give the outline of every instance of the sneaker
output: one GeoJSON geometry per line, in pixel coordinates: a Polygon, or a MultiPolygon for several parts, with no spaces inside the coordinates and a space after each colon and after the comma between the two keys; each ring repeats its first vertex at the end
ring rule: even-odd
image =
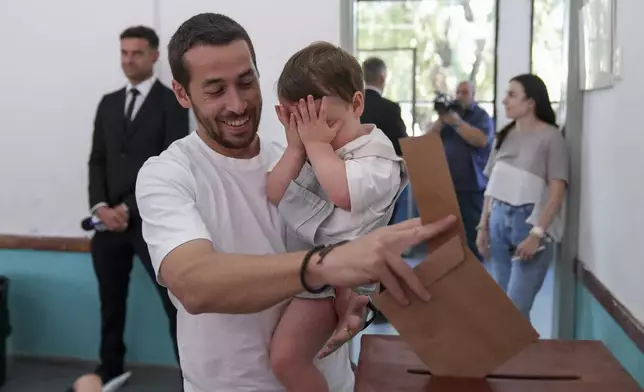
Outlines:
{"type": "Polygon", "coordinates": [[[129,372],[125,372],[121,374],[106,380],[102,377],[103,381],[103,385],[102,392],[114,392],[122,388],[126,383],[133,373],[129,372]]]}

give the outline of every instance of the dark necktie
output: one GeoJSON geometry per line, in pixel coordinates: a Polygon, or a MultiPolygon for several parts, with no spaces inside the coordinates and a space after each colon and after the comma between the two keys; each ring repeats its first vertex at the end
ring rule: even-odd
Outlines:
{"type": "Polygon", "coordinates": [[[126,113],[126,123],[131,123],[133,119],[133,112],[135,104],[137,98],[140,93],[139,92],[136,88],[132,88],[130,91],[131,97],[126,113]]]}

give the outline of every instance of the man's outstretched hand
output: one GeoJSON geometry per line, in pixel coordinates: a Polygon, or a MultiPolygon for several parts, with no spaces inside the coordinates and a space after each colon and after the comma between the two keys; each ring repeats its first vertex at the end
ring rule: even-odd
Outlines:
{"type": "Polygon", "coordinates": [[[336,288],[335,306],[338,317],[338,323],[335,332],[318,354],[318,358],[323,358],[334,352],[361,331],[365,323],[367,314],[367,306],[370,297],[357,295],[352,289],[342,288],[336,288]]]}
{"type": "Polygon", "coordinates": [[[451,215],[441,219],[424,225],[420,219],[412,219],[393,225],[380,228],[335,248],[324,259],[324,263],[312,263],[306,271],[308,284],[312,287],[317,287],[329,284],[335,287],[355,287],[368,284],[379,283],[385,286],[392,297],[402,306],[410,305],[409,293],[424,301],[428,301],[430,297],[429,293],[413,270],[401,256],[404,251],[411,247],[448,231],[457,223],[457,218],[451,215]]]}

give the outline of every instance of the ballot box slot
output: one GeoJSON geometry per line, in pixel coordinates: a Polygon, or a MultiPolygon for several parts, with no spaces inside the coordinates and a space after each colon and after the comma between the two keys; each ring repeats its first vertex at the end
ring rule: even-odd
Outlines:
{"type": "MultiPolygon", "coordinates": [[[[492,374],[487,376],[486,375],[486,379],[495,379],[518,380],[526,380],[549,381],[577,381],[581,380],[581,377],[577,375],[568,374],[550,375],[531,375],[509,374],[492,374]]],[[[407,369],[407,373],[414,375],[431,376],[431,371],[424,369],[407,369]]]]}

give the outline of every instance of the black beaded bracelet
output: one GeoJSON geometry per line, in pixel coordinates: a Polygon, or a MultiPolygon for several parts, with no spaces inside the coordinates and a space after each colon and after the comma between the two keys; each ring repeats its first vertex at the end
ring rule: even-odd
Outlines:
{"type": "Polygon", "coordinates": [[[369,327],[373,322],[376,318],[380,311],[373,305],[371,301],[370,300],[367,304],[367,312],[371,311],[373,317],[369,318],[369,314],[367,314],[365,322],[361,330],[362,331],[363,331],[369,327]]]}
{"type": "Polygon", "coordinates": [[[314,254],[324,249],[325,247],[324,245],[320,245],[314,247],[308,251],[303,260],[300,270],[300,280],[301,284],[306,291],[310,293],[317,294],[324,292],[330,285],[325,285],[317,289],[310,287],[307,283],[305,279],[305,273],[311,258],[314,254]]]}
{"type": "Polygon", "coordinates": [[[311,258],[314,254],[319,252],[319,257],[318,264],[322,263],[323,259],[335,248],[348,242],[346,240],[328,246],[322,245],[316,246],[308,251],[303,260],[300,270],[300,280],[301,284],[306,291],[313,294],[319,294],[330,288],[331,286],[327,284],[317,289],[310,287],[307,283],[305,279],[305,273],[311,258]]]}

